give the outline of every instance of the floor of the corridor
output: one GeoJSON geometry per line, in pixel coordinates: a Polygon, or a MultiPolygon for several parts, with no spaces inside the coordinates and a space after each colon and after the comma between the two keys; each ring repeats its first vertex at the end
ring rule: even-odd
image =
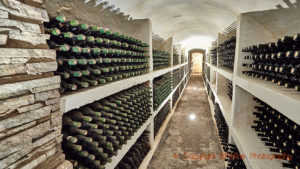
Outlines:
{"type": "Polygon", "coordinates": [[[219,157],[221,151],[213,120],[210,112],[210,108],[201,76],[192,76],[180,100],[176,110],[171,119],[155,152],[147,169],[220,169],[224,169],[224,162],[219,157]]]}

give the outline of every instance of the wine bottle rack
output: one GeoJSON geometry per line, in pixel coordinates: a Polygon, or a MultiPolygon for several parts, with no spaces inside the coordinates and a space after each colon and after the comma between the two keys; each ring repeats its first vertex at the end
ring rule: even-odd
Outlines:
{"type": "Polygon", "coordinates": [[[293,36],[284,36],[273,42],[268,43],[264,44],[254,45],[247,47],[242,50],[243,52],[250,53],[243,59],[250,60],[242,65],[246,69],[251,69],[241,72],[245,75],[250,76],[267,81],[269,81],[279,86],[283,86],[288,89],[293,89],[296,91],[300,91],[300,83],[298,79],[300,70],[300,52],[297,51],[300,49],[300,33],[293,36]]]}
{"type": "Polygon", "coordinates": [[[148,138],[150,133],[148,131],[144,131],[141,136],[140,136],[136,142],[130,149],[119,163],[117,167],[114,169],[126,169],[139,168],[139,167],[143,160],[151,149],[150,147],[148,138]]]}
{"type": "Polygon", "coordinates": [[[178,50],[177,52],[177,50],[174,46],[173,49],[173,65],[177,65],[180,64],[180,55],[178,50]]]}
{"type": "Polygon", "coordinates": [[[161,50],[153,49],[153,69],[156,70],[165,68],[170,67],[171,58],[169,57],[171,57],[170,53],[166,52],[161,50]]]}
{"type": "MultiPolygon", "coordinates": [[[[286,10],[269,10],[267,11],[261,11],[245,13],[238,15],[237,28],[228,35],[219,34],[217,39],[219,46],[230,37],[236,36],[236,41],[233,71],[224,67],[219,63],[222,59],[218,54],[218,66],[211,63],[205,63],[210,69],[210,71],[205,71],[203,76],[209,97],[213,99],[212,103],[218,103],[229,130],[229,144],[234,140],[236,146],[239,152],[245,156],[243,161],[247,169],[263,169],[267,168],[282,169],[283,166],[296,168],[298,161],[290,163],[286,160],[262,160],[251,157],[251,153],[260,154],[279,154],[273,145],[271,150],[262,140],[267,140],[260,131],[259,135],[252,129],[253,123],[259,121],[252,113],[257,111],[253,108],[258,105],[252,98],[257,98],[280,114],[282,118],[289,119],[294,125],[300,125],[300,115],[297,113],[300,108],[300,95],[295,89],[297,84],[292,81],[282,79],[281,77],[293,79],[292,68],[296,71],[298,63],[295,54],[298,49],[298,44],[297,39],[300,26],[294,22],[300,15],[300,11],[286,10]],[[280,85],[272,84],[274,76],[277,78],[273,82],[279,81],[280,85]],[[231,97],[226,94],[230,92],[231,97]],[[272,60],[272,54],[274,59],[272,60]]],[[[299,158],[299,153],[296,153],[296,159],[299,158]]]]}
{"type": "MultiPolygon", "coordinates": [[[[178,88],[175,91],[172,97],[172,105],[175,105],[179,98],[180,95],[180,89],[178,88]]],[[[182,90],[183,88],[181,88],[182,90]]],[[[182,87],[182,86],[181,86],[182,87]]]]}
{"type": "Polygon", "coordinates": [[[64,126],[62,131],[64,135],[63,148],[67,158],[72,161],[76,161],[77,165],[79,166],[95,168],[99,167],[103,168],[105,164],[112,162],[112,157],[117,155],[119,150],[131,139],[144,123],[146,123],[151,116],[150,99],[151,96],[149,87],[145,84],[143,84],[131,88],[101,100],[71,111],[66,113],[63,118],[63,122],[64,126]]]}
{"type": "Polygon", "coordinates": [[[119,32],[112,32],[111,30],[102,28],[97,26],[90,26],[86,23],[80,23],[75,20],[68,21],[62,16],[57,16],[56,18],[45,24],[46,30],[51,36],[48,42],[49,46],[57,51],[57,58],[58,68],[56,74],[60,75],[62,79],[60,93],[71,92],[80,89],[104,84],[121,79],[139,75],[149,72],[149,66],[147,53],[149,45],[135,38],[119,34],[119,32]]]}
{"type": "Polygon", "coordinates": [[[231,101],[232,99],[233,89],[232,82],[231,80],[228,84],[228,93],[227,94],[230,99],[231,101]]]}
{"type": "Polygon", "coordinates": [[[233,70],[234,60],[235,55],[236,41],[236,37],[234,36],[232,37],[220,44],[219,45],[217,49],[218,61],[219,62],[218,65],[220,67],[224,67],[228,69],[233,70]]]}
{"type": "Polygon", "coordinates": [[[212,48],[210,51],[210,63],[213,65],[217,66],[217,48],[212,48]]]}
{"type": "Polygon", "coordinates": [[[153,82],[153,106],[154,110],[158,110],[157,109],[169,95],[172,91],[172,78],[171,74],[166,74],[160,77],[157,77],[153,82]]]}
{"type": "Polygon", "coordinates": [[[183,77],[181,75],[181,70],[179,69],[175,69],[177,70],[173,70],[172,74],[173,78],[173,85],[174,87],[178,85],[182,79],[183,77]]]}
{"type": "Polygon", "coordinates": [[[216,122],[217,129],[219,138],[224,152],[226,152],[228,150],[226,146],[228,144],[228,140],[229,132],[228,126],[224,118],[218,103],[215,103],[214,108],[215,106],[215,113],[214,118],[216,122]]]}
{"type": "Polygon", "coordinates": [[[170,112],[171,111],[170,104],[171,103],[167,102],[154,118],[154,136],[156,136],[159,130],[164,122],[166,118],[170,112]]]}
{"type": "Polygon", "coordinates": [[[287,161],[282,162],[281,166],[285,168],[300,168],[300,161],[299,163],[300,156],[299,152],[300,148],[300,135],[299,131],[300,125],[295,124],[295,123],[274,109],[264,102],[259,99],[255,98],[254,99],[257,103],[255,107],[255,111],[253,113],[255,120],[253,120],[253,125],[251,126],[267,147],[269,147],[270,152],[278,155],[278,157],[286,155],[284,160],[287,161]]]}
{"type": "Polygon", "coordinates": [[[247,169],[245,164],[244,163],[242,158],[242,154],[239,151],[235,144],[234,143],[232,144],[228,144],[227,147],[228,150],[226,151],[227,155],[227,158],[224,160],[227,161],[227,168],[230,169],[247,169]]]}

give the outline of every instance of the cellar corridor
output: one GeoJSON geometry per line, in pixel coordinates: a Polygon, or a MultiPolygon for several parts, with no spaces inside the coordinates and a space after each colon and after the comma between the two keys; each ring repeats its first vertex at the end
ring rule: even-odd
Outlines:
{"type": "Polygon", "coordinates": [[[190,80],[178,104],[177,108],[168,125],[147,169],[197,169],[201,168],[208,169],[220,169],[224,168],[224,162],[219,160],[218,155],[216,159],[210,159],[208,160],[196,158],[202,155],[216,154],[216,155],[220,154],[220,147],[218,141],[218,139],[211,115],[209,105],[202,78],[200,75],[192,75],[190,80]]]}

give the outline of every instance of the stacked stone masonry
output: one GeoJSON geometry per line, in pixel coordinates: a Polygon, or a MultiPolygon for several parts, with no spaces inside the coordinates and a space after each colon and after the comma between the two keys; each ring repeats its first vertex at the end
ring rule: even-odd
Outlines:
{"type": "Polygon", "coordinates": [[[54,76],[53,72],[57,69],[56,56],[55,51],[49,50],[46,41],[50,37],[44,33],[43,22],[49,21],[48,14],[42,7],[42,0],[0,0],[0,169],[7,169],[22,168],[27,169],[36,168],[40,169],[45,168],[49,169],[54,168],[67,169],[73,166],[66,160],[61,148],[62,136],[61,132],[62,124],[62,113],[60,110],[60,96],[58,89],[60,86],[60,77],[54,76]]]}

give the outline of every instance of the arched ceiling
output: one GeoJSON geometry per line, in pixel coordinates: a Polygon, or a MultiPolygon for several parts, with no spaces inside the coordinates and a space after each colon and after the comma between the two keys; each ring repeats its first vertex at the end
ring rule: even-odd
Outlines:
{"type": "MultiPolygon", "coordinates": [[[[151,18],[153,26],[153,31],[161,37],[166,38],[173,36],[176,43],[182,44],[183,47],[194,48],[202,48],[206,49],[215,38],[218,32],[221,32],[234,21],[240,13],[252,11],[271,9],[275,9],[276,5],[280,4],[284,7],[287,7],[282,0],[109,0],[108,2],[115,5],[117,7],[121,8],[121,11],[132,16],[134,19],[151,18]]],[[[295,0],[291,0],[291,2],[295,2],[295,0]]]]}

